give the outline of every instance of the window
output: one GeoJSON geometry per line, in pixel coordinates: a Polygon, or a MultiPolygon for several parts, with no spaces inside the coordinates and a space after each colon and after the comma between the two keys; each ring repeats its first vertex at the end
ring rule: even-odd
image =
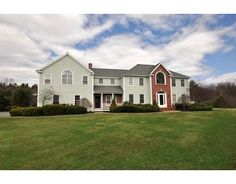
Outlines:
{"type": "Polygon", "coordinates": [[[101,78],[99,78],[99,84],[103,84],[103,79],[101,78]]]}
{"type": "Polygon", "coordinates": [[[140,94],[140,104],[144,103],[144,94],[140,94]]]}
{"type": "Polygon", "coordinates": [[[172,94],[172,102],[173,104],[176,103],[176,94],[172,94]]]}
{"type": "Polygon", "coordinates": [[[181,87],[184,87],[185,86],[185,82],[184,79],[181,79],[181,87]]]}
{"type": "Polygon", "coordinates": [[[165,75],[161,72],[160,72],[156,74],[156,84],[165,84],[165,75]]]}
{"type": "Polygon", "coordinates": [[[129,84],[130,85],[134,85],[134,81],[133,77],[129,77],[128,85],[129,84]]]}
{"type": "Polygon", "coordinates": [[[45,74],[44,77],[44,83],[47,84],[51,84],[51,74],[45,74]]]}
{"type": "Polygon", "coordinates": [[[176,86],[176,79],[172,78],[172,86],[176,86]]]}
{"type": "Polygon", "coordinates": [[[62,84],[72,84],[72,72],[69,70],[65,70],[62,75],[62,84]]]}
{"type": "Polygon", "coordinates": [[[115,95],[116,103],[122,103],[122,95],[115,95]]]}
{"type": "Polygon", "coordinates": [[[129,94],[129,102],[132,103],[133,103],[133,94],[129,94]]]}
{"type": "Polygon", "coordinates": [[[115,84],[115,79],[111,79],[111,84],[115,84]]]}
{"type": "Polygon", "coordinates": [[[76,106],[80,105],[80,95],[75,95],[75,105],[78,105],[76,106]]]}
{"type": "Polygon", "coordinates": [[[182,103],[186,103],[186,98],[185,94],[182,94],[181,97],[182,103]]]}
{"type": "Polygon", "coordinates": [[[106,98],[106,103],[109,104],[111,103],[111,100],[112,96],[111,95],[107,95],[106,98]]]}
{"type": "Polygon", "coordinates": [[[144,79],[143,78],[139,78],[139,85],[142,86],[144,85],[144,79]]]}
{"type": "Polygon", "coordinates": [[[53,95],[53,104],[59,104],[59,95],[53,95]]]}
{"type": "Polygon", "coordinates": [[[88,83],[88,76],[83,76],[83,82],[82,80],[83,85],[87,85],[88,83]]]}

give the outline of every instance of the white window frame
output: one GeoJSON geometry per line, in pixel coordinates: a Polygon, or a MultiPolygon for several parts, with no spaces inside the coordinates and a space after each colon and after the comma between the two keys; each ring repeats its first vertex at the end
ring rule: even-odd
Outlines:
{"type": "Polygon", "coordinates": [[[176,94],[172,94],[172,104],[178,103],[177,102],[177,95],[176,94]],[[175,97],[175,102],[174,99],[174,95],[175,97]]]}
{"type": "Polygon", "coordinates": [[[106,102],[107,105],[111,105],[112,101],[112,95],[108,95],[106,95],[106,102]],[[107,102],[108,100],[108,96],[110,97],[110,103],[107,102]]]}
{"type": "Polygon", "coordinates": [[[75,104],[76,106],[75,101],[76,103],[75,96],[79,96],[80,97],[79,104],[80,106],[81,96],[80,94],[75,94],[74,97],[74,106],[75,104]]]}
{"type": "Polygon", "coordinates": [[[52,74],[50,73],[45,73],[44,75],[44,84],[47,85],[51,85],[52,83],[52,74]],[[45,83],[46,76],[45,78],[46,75],[50,75],[50,83],[49,84],[45,83]]]}
{"type": "Polygon", "coordinates": [[[146,103],[145,102],[145,98],[144,94],[140,94],[139,97],[139,103],[142,104],[146,103]],[[141,103],[141,95],[143,95],[143,102],[141,103]]]}
{"type": "Polygon", "coordinates": [[[89,76],[87,75],[82,75],[82,80],[81,81],[82,85],[89,85],[89,76]],[[84,84],[83,82],[83,78],[86,77],[87,77],[87,84],[84,84]]]}
{"type": "Polygon", "coordinates": [[[115,84],[115,79],[113,78],[110,79],[110,84],[115,84]],[[114,80],[114,83],[111,82],[114,80]]]}
{"type": "Polygon", "coordinates": [[[134,98],[134,94],[129,94],[128,98],[129,96],[129,100],[127,100],[131,103],[134,103],[134,98]],[[133,102],[130,102],[130,95],[132,95],[133,97],[133,102]]]}
{"type": "Polygon", "coordinates": [[[73,85],[74,81],[74,75],[73,71],[69,69],[66,69],[62,71],[61,74],[61,85],[73,85]],[[66,70],[70,71],[72,74],[72,83],[70,84],[66,83],[68,84],[63,84],[62,79],[63,74],[66,70]]]}
{"type": "Polygon", "coordinates": [[[102,78],[98,78],[98,83],[100,84],[104,84],[104,79],[102,78]],[[100,83],[100,80],[102,80],[102,83],[100,83]]]}
{"type": "Polygon", "coordinates": [[[166,74],[164,72],[160,71],[158,71],[155,75],[155,84],[158,85],[166,85],[166,74]],[[158,73],[162,73],[164,76],[164,84],[158,84],[157,81],[157,75],[158,73]]]}
{"type": "Polygon", "coordinates": [[[176,87],[176,79],[174,78],[170,79],[172,80],[171,83],[172,81],[172,87],[176,87]],[[174,80],[175,81],[175,85],[173,85],[173,80],[174,80]]]}
{"type": "Polygon", "coordinates": [[[139,79],[139,86],[145,86],[144,85],[144,79],[145,78],[141,77],[139,79]],[[141,78],[143,82],[142,85],[140,85],[140,80],[141,78]]]}
{"type": "Polygon", "coordinates": [[[134,86],[134,77],[128,77],[128,85],[130,86],[134,86]],[[131,81],[129,80],[132,79],[132,84],[130,84],[131,81]]]}
{"type": "Polygon", "coordinates": [[[181,87],[186,87],[185,86],[185,79],[180,79],[180,83],[181,87]],[[183,82],[184,85],[182,86],[182,80],[183,82]]]}

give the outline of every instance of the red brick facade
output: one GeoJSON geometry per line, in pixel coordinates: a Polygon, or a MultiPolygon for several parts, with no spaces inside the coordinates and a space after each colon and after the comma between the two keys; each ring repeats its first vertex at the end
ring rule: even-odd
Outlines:
{"type": "Polygon", "coordinates": [[[166,69],[161,65],[154,71],[153,70],[152,77],[152,96],[153,100],[157,100],[157,104],[158,103],[157,94],[159,92],[165,92],[166,96],[167,103],[167,107],[165,108],[161,108],[161,110],[170,110],[171,108],[171,79],[170,75],[166,69]],[[165,74],[165,84],[156,84],[156,74],[159,72],[161,72],[165,74]]]}

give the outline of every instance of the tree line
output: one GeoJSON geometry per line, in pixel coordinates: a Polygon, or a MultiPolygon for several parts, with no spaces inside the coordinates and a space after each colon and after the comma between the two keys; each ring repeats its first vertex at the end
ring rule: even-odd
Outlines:
{"type": "Polygon", "coordinates": [[[226,108],[231,108],[236,107],[236,84],[234,83],[219,83],[215,85],[205,85],[196,82],[192,80],[190,82],[190,97],[191,101],[193,101],[197,103],[205,103],[213,105],[213,107],[226,108]]]}
{"type": "Polygon", "coordinates": [[[36,106],[37,104],[37,87],[38,89],[37,83],[31,86],[27,85],[29,84],[23,83],[19,85],[16,83],[14,83],[12,79],[7,79],[3,81],[5,82],[0,82],[0,111],[7,111],[11,109],[11,107],[16,106],[24,107],[31,106],[36,106]]]}

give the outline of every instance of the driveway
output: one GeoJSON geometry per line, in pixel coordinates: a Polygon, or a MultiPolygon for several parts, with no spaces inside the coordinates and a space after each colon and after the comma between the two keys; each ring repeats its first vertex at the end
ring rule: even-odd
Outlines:
{"type": "Polygon", "coordinates": [[[0,118],[3,117],[10,117],[10,116],[9,112],[0,112],[0,118]]]}

